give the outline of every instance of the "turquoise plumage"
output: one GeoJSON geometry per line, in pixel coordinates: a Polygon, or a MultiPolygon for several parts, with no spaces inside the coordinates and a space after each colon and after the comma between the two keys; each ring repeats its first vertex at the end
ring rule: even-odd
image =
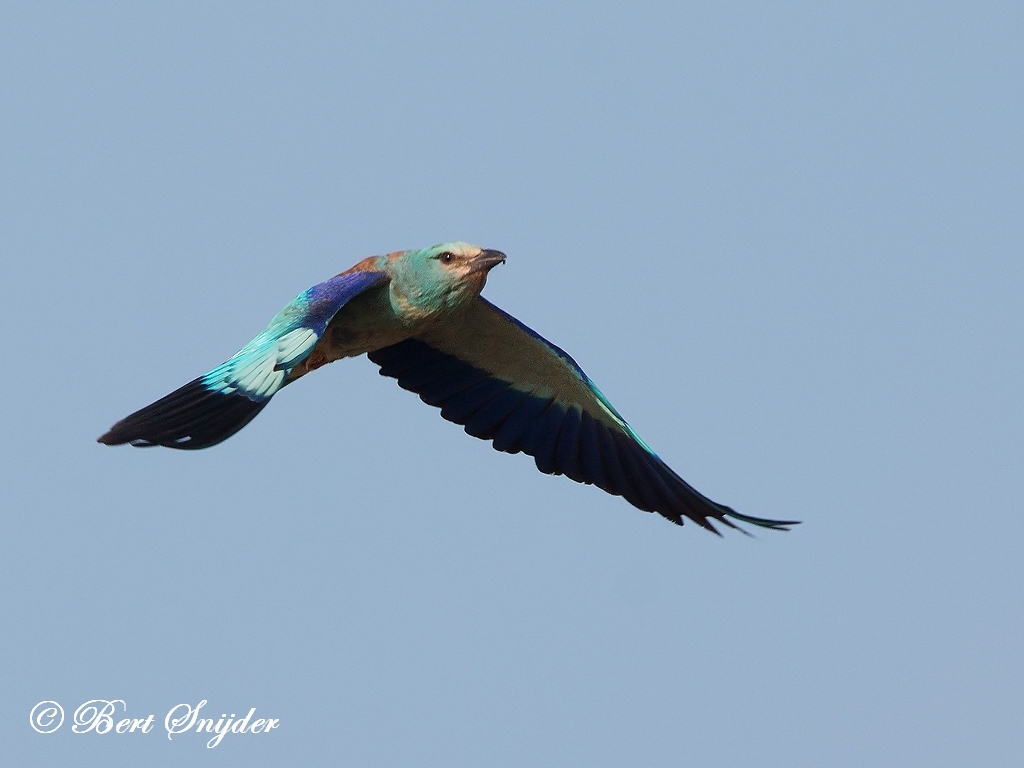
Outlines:
{"type": "Polygon", "coordinates": [[[323,334],[327,324],[345,302],[383,278],[378,272],[357,272],[338,276],[302,292],[272,320],[266,329],[229,360],[201,378],[202,384],[211,390],[227,395],[238,391],[255,401],[266,401],[283,386],[288,372],[297,364],[306,358],[323,334]]]}
{"type": "Polygon", "coordinates": [[[716,533],[712,520],[736,528],[730,519],[782,531],[796,523],[745,516],[700,494],[668,467],[638,436],[569,355],[479,296],[491,268],[505,261],[505,254],[462,243],[450,243],[368,258],[343,273],[300,294],[258,336],[224,364],[117,423],[98,440],[103,443],[195,449],[211,446],[234,434],[259,413],[276,391],[330,361],[365,354],[402,387],[417,393],[425,403],[441,408],[441,416],[463,426],[468,434],[492,441],[495,450],[532,455],[539,470],[595,485],[647,511],[654,511],[680,525],[685,517],[716,533]]]}

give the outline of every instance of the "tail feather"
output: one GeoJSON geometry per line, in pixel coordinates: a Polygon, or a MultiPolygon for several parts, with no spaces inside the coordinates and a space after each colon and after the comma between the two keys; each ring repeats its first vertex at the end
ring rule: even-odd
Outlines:
{"type": "Polygon", "coordinates": [[[266,405],[269,399],[253,400],[236,392],[228,394],[212,391],[199,378],[119,421],[106,433],[98,438],[98,442],[108,445],[130,444],[139,447],[161,446],[192,450],[204,448],[220,443],[248,424],[266,405]]]}

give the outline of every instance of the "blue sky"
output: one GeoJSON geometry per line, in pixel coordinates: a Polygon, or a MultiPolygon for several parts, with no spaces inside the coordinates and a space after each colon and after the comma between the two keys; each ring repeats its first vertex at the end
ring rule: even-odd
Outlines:
{"type": "Polygon", "coordinates": [[[388,2],[369,4],[7,4],[0,13],[0,296],[10,364],[0,413],[3,534],[0,538],[0,741],[20,765],[282,765],[1014,766],[1024,751],[1024,579],[1019,552],[1024,530],[1024,373],[1021,7],[1011,3],[450,4],[388,2]],[[218,364],[248,341],[296,293],[369,255],[453,239],[506,251],[484,295],[571,353],[646,441],[697,489],[747,514],[804,520],[792,533],[716,538],[691,525],[680,529],[595,489],[539,474],[527,458],[494,453],[358,359],[331,365],[284,392],[238,436],[207,452],[109,449],[93,441],[116,420],[218,364]],[[44,698],[72,710],[89,699],[124,699],[129,717],[157,716],[151,734],[35,734],[27,715],[44,698]],[[195,733],[166,740],[162,716],[175,705],[207,699],[208,710],[280,718],[280,728],[262,736],[232,736],[211,751],[195,733]]]}

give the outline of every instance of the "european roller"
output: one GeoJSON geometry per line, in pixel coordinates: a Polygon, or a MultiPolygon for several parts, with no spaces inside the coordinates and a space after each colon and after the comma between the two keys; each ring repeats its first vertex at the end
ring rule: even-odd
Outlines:
{"type": "Polygon", "coordinates": [[[539,470],[595,486],[682,526],[685,517],[718,534],[713,521],[735,529],[734,520],[770,529],[786,530],[797,521],[770,520],[743,515],[702,495],[671,469],[637,435],[570,355],[480,296],[490,270],[507,259],[503,252],[455,242],[367,258],[332,278],[303,292],[282,310],[258,336],[222,365],[116,423],[99,441],[107,445],[162,446],[180,449],[201,449],[220,443],[248,424],[279,390],[331,361],[366,354],[384,376],[391,377],[474,437],[491,441],[495,450],[532,455],[539,470]]]}

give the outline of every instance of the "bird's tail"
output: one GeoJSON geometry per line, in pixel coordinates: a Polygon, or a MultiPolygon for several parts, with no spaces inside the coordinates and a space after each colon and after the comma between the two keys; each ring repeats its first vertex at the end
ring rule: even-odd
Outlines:
{"type": "Polygon", "coordinates": [[[206,377],[201,377],[119,421],[106,433],[98,438],[98,442],[109,445],[129,444],[139,447],[163,446],[180,449],[200,449],[214,445],[230,437],[251,421],[269,401],[269,397],[255,400],[237,391],[227,393],[211,389],[205,381],[206,377]]]}

